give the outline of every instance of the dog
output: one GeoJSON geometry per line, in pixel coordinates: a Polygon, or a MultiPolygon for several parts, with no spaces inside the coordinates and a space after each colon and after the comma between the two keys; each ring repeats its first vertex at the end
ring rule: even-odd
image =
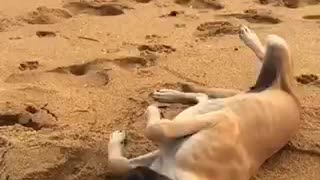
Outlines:
{"type": "Polygon", "coordinates": [[[266,47],[262,46],[259,39],[255,33],[243,24],[240,28],[240,38],[257,56],[262,66],[254,87],[247,91],[241,91],[230,89],[197,87],[189,84],[184,84],[181,91],[166,89],[155,91],[152,95],[156,101],[170,103],[192,102],[197,103],[178,114],[173,120],[161,119],[160,111],[156,105],[150,105],[146,111],[147,122],[145,133],[147,138],[160,146],[157,150],[135,158],[128,159],[122,155],[123,142],[126,136],[124,131],[116,131],[111,134],[108,146],[108,164],[110,169],[114,174],[121,175],[126,180],[217,180],[248,180],[255,175],[263,163],[269,158],[285,146],[298,129],[300,122],[300,103],[294,91],[293,76],[293,65],[289,48],[285,40],[277,35],[268,35],[266,47]]]}

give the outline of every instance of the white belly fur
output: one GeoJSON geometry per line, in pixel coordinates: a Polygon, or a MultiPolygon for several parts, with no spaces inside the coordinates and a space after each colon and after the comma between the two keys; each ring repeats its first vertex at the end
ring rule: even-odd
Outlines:
{"type": "Polygon", "coordinates": [[[178,180],[176,176],[176,165],[175,161],[176,157],[176,154],[179,149],[184,141],[188,139],[188,137],[184,138],[182,138],[169,143],[161,148],[160,151],[161,153],[158,158],[154,160],[154,161],[150,167],[153,170],[173,180],[178,180]]]}
{"type": "MultiPolygon", "coordinates": [[[[173,140],[175,141],[169,142],[168,143],[168,144],[160,146],[160,151],[161,153],[158,158],[154,160],[150,167],[153,170],[173,180],[178,180],[178,179],[176,175],[176,164],[175,162],[176,158],[176,154],[185,141],[186,141],[190,138],[188,137],[184,137],[184,138],[173,140]]],[[[223,108],[225,99],[221,99],[217,98],[218,99],[209,99],[209,100],[204,108],[199,109],[199,111],[195,112],[193,110],[193,115],[198,115],[205,114],[210,112],[219,110],[223,108]]],[[[178,119],[180,118],[175,117],[178,119]]],[[[182,111],[181,114],[183,113],[182,111]]]]}

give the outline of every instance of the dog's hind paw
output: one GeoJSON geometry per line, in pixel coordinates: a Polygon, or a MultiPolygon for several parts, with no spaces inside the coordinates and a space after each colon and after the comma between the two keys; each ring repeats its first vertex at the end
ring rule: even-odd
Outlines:
{"type": "Polygon", "coordinates": [[[162,89],[157,91],[156,91],[152,94],[152,98],[156,100],[157,101],[165,103],[173,103],[177,101],[177,99],[180,99],[184,97],[184,93],[176,90],[168,89],[162,89]]]}

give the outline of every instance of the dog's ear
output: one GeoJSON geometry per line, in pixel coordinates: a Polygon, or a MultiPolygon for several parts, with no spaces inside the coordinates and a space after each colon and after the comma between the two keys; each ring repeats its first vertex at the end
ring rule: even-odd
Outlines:
{"type": "Polygon", "coordinates": [[[130,170],[123,176],[123,180],[172,180],[168,178],[167,177],[160,174],[152,170],[148,167],[144,167],[140,166],[130,170]]]}

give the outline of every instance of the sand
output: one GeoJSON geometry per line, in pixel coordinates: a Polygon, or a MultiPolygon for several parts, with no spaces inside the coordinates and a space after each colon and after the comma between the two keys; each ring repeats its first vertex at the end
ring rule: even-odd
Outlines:
{"type": "MultiPolygon", "coordinates": [[[[2,0],[0,10],[0,180],[92,180],[109,179],[107,160],[107,145],[110,132],[120,129],[128,130],[128,140],[125,152],[126,156],[133,157],[151,151],[157,147],[143,137],[143,129],[145,125],[144,112],[146,108],[152,101],[149,94],[160,88],[176,88],[179,82],[193,83],[209,87],[221,87],[245,90],[252,86],[256,76],[255,55],[240,40],[237,34],[239,25],[244,24],[255,30],[264,43],[265,36],[271,33],[278,34],[287,40],[292,50],[298,84],[297,90],[303,106],[301,129],[283,150],[270,159],[253,179],[258,180],[315,180],[320,178],[320,84],[317,76],[320,72],[319,66],[320,28],[320,7],[319,0],[304,1],[299,4],[294,1],[271,1],[241,0],[235,1],[219,0],[176,0],[124,0],[120,1],[98,0],[89,2],[82,0],[73,1],[65,0],[12,0],[8,1],[2,0]]],[[[165,116],[171,117],[187,106],[173,105],[163,109],[165,116]]]]}

